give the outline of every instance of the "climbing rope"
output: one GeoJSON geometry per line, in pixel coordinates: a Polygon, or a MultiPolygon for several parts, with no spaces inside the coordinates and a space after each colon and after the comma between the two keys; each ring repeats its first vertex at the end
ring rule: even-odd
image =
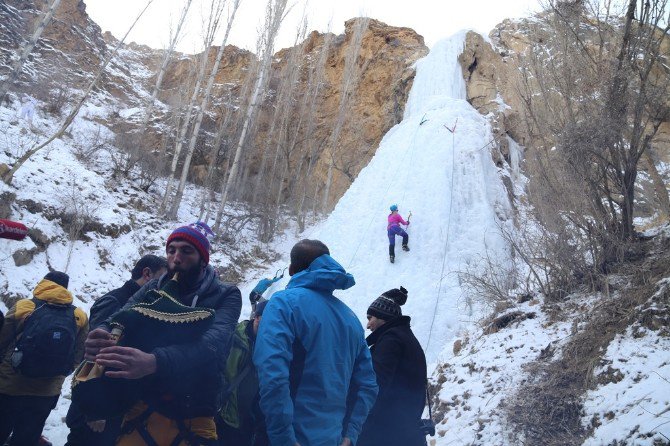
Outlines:
{"type": "MultiPolygon", "coordinates": [[[[408,154],[410,155],[410,162],[407,166],[409,172],[413,162],[416,143],[416,138],[419,128],[426,120],[426,112],[414,131],[409,148],[403,155],[403,161],[406,159],[408,154]]],[[[377,217],[377,212],[372,213],[365,230],[361,234],[361,236],[354,252],[347,266],[347,270],[350,267],[356,257],[359,250],[364,240],[366,240],[365,236],[368,232],[372,223],[377,217]]],[[[390,180],[386,189],[382,197],[381,204],[377,206],[379,208],[383,207],[387,201],[388,192],[393,183],[390,180]]],[[[401,167],[403,167],[405,163],[400,162],[394,173],[393,177],[397,177],[401,167]]],[[[403,191],[403,200],[405,195],[403,191]]],[[[406,191],[405,187],[404,191],[406,191]]]]}
{"type": "Polygon", "coordinates": [[[437,295],[435,302],[432,319],[430,325],[428,338],[426,346],[426,352],[428,350],[432,336],[435,321],[442,287],[442,282],[444,277],[449,239],[451,221],[451,217],[453,205],[453,197],[455,166],[455,132],[458,120],[457,119],[452,129],[444,125],[444,127],[452,133],[452,166],[451,179],[450,194],[449,209],[447,223],[447,229],[444,247],[444,252],[440,276],[440,280],[438,286],[437,295]]]}
{"type": "MultiPolygon", "coordinates": [[[[415,142],[416,134],[420,126],[424,124],[424,123],[429,120],[425,118],[427,113],[423,115],[423,116],[415,132],[414,136],[412,140],[411,153],[409,164],[409,166],[412,166],[414,161],[414,156],[416,152],[416,140],[415,142]]],[[[404,184],[407,184],[411,170],[409,167],[406,171],[405,180],[404,184]]],[[[403,193],[400,202],[404,204],[407,187],[403,188],[403,193]]]]}

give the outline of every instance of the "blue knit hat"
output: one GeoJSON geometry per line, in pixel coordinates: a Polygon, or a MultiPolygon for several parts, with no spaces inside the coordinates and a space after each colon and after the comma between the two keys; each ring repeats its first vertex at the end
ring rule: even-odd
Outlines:
{"type": "Polygon", "coordinates": [[[266,306],[269,301],[270,300],[261,299],[257,304],[254,313],[254,317],[258,316],[262,316],[263,313],[266,306]]]}
{"type": "Polygon", "coordinates": [[[397,211],[398,209],[398,208],[397,204],[394,204],[390,206],[390,211],[397,211]]]}
{"type": "Polygon", "coordinates": [[[209,237],[215,235],[206,223],[199,221],[188,225],[179,227],[172,232],[168,238],[166,244],[166,248],[174,240],[183,240],[192,244],[200,254],[206,265],[209,263],[209,254],[210,246],[209,237]]]}

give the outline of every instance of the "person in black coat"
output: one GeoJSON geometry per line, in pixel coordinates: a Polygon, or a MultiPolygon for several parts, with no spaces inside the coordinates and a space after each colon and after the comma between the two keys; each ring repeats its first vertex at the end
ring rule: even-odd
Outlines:
{"type": "Polygon", "coordinates": [[[410,316],[402,316],[401,307],[407,301],[407,289],[400,287],[385,292],[370,305],[367,313],[368,323],[367,328],[373,332],[366,339],[370,348],[379,390],[377,400],[364,425],[356,446],[426,446],[425,434],[420,430],[420,422],[426,399],[427,366],[424,352],[410,327],[410,316]]]}
{"type": "MultiPolygon", "coordinates": [[[[96,300],[90,310],[89,323],[90,330],[97,328],[122,308],[133,295],[146,283],[163,275],[167,270],[167,262],[165,258],[153,255],[145,255],[135,264],[131,272],[131,279],[125,282],[122,287],[110,291],[96,300]]],[[[66,416],[66,424],[70,430],[65,446],[111,446],[115,443],[121,424],[121,418],[106,420],[87,420],[84,415],[76,404],[71,403],[66,416]]]]}

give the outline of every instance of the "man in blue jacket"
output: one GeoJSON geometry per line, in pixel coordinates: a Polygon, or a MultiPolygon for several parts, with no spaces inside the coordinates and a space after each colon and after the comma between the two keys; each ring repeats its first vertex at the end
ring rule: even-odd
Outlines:
{"type": "Polygon", "coordinates": [[[363,327],[351,309],[332,294],[335,289],[350,289],[355,283],[353,276],[331,257],[328,248],[321,241],[305,239],[297,243],[291,250],[289,272],[292,277],[285,290],[274,293],[265,309],[253,357],[258,374],[262,410],[266,419],[268,435],[272,446],[326,446],[355,444],[367,415],[374,403],[378,390],[370,354],[365,341],[363,327]]]}

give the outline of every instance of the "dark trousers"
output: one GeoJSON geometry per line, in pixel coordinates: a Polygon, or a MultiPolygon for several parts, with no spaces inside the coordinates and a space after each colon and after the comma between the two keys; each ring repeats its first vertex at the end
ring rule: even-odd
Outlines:
{"type": "Polygon", "coordinates": [[[252,426],[246,426],[242,428],[234,428],[223,422],[219,416],[216,416],[218,444],[220,446],[269,446],[269,441],[263,425],[263,428],[258,428],[254,430],[252,426]]]}
{"type": "Polygon", "coordinates": [[[69,408],[66,418],[66,423],[70,431],[67,438],[66,446],[113,446],[119,434],[122,421],[122,417],[107,420],[103,431],[98,433],[91,430],[87,424],[86,419],[76,404],[72,403],[69,408]]]}
{"type": "Polygon", "coordinates": [[[252,439],[250,433],[228,426],[226,423],[217,420],[217,434],[219,446],[252,446],[252,439]]]}
{"type": "Polygon", "coordinates": [[[36,445],[40,437],[46,421],[52,409],[56,406],[59,396],[49,396],[45,397],[37,396],[16,396],[0,394],[0,444],[4,444],[11,433],[12,437],[9,443],[10,446],[32,446],[36,445]]]}
{"type": "Polygon", "coordinates": [[[389,246],[395,246],[395,239],[396,235],[401,236],[403,241],[402,243],[405,247],[408,243],[408,235],[405,230],[404,230],[398,225],[394,225],[387,229],[387,233],[389,240],[389,246]]]}

